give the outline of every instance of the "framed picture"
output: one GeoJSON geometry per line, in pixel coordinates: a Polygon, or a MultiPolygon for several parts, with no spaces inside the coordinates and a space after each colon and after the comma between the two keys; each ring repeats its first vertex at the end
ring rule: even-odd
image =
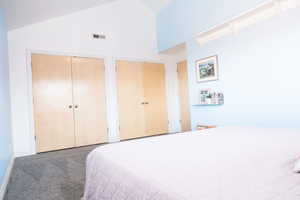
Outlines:
{"type": "Polygon", "coordinates": [[[218,80],[219,76],[218,65],[218,57],[217,55],[215,56],[209,57],[196,61],[196,68],[197,78],[197,82],[202,82],[213,81],[218,80]]]}
{"type": "Polygon", "coordinates": [[[200,94],[201,96],[205,96],[206,97],[210,95],[211,91],[211,89],[201,89],[200,94]]]}
{"type": "Polygon", "coordinates": [[[202,89],[200,92],[200,104],[206,104],[207,99],[209,96],[211,92],[211,90],[209,89],[202,89]]]}

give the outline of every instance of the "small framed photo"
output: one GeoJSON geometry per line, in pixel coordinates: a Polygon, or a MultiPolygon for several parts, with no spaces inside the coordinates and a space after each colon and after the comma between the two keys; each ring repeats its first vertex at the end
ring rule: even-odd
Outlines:
{"type": "Polygon", "coordinates": [[[211,91],[211,89],[201,89],[200,94],[201,96],[205,96],[206,97],[210,95],[211,91]]]}
{"type": "Polygon", "coordinates": [[[209,57],[196,61],[196,68],[197,78],[197,82],[201,82],[214,81],[219,79],[218,62],[218,55],[209,57]]]}

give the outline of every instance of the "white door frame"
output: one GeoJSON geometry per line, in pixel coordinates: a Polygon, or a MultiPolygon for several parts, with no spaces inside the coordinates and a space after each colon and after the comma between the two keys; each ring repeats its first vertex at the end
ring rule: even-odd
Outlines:
{"type": "MultiPolygon", "coordinates": [[[[37,154],[36,150],[35,131],[34,108],[33,99],[33,92],[32,71],[32,54],[44,54],[49,55],[70,56],[74,56],[92,58],[104,59],[105,71],[105,82],[106,106],[107,110],[106,115],[107,121],[109,120],[109,116],[108,114],[110,110],[110,105],[109,107],[108,103],[110,100],[108,93],[109,88],[108,69],[110,65],[110,61],[109,57],[99,55],[80,53],[57,52],[52,51],[34,50],[30,49],[26,50],[26,66],[28,93],[28,105],[29,117],[28,115],[29,121],[29,136],[30,148],[31,154],[37,154]]],[[[108,136],[108,142],[113,142],[114,139],[110,138],[110,134],[112,130],[111,126],[108,121],[108,129],[109,127],[108,136]]]]}
{"type": "MultiPolygon", "coordinates": [[[[31,62],[31,58],[32,54],[60,55],[63,56],[74,56],[92,58],[104,59],[105,67],[106,98],[107,116],[108,126],[109,130],[108,135],[108,143],[120,142],[119,123],[119,114],[117,94],[116,65],[116,60],[121,60],[143,62],[164,63],[166,68],[166,60],[158,58],[158,59],[137,58],[129,57],[120,57],[97,55],[98,54],[82,53],[67,52],[59,51],[61,52],[52,51],[38,50],[30,49],[26,49],[26,65],[27,81],[28,105],[29,131],[30,153],[29,155],[33,155],[37,153],[36,151],[35,130],[34,112],[33,97],[32,69],[31,62]]],[[[166,92],[168,89],[167,84],[166,86],[166,92]]],[[[169,98],[167,94],[167,99],[169,98]]],[[[170,123],[170,117],[169,120],[170,123]]]]}
{"type": "MultiPolygon", "coordinates": [[[[171,133],[171,120],[169,116],[170,111],[169,109],[168,102],[170,97],[168,95],[168,90],[169,88],[167,86],[167,70],[165,60],[160,58],[156,59],[149,59],[126,57],[113,57],[114,68],[115,72],[115,77],[116,75],[117,76],[116,67],[117,69],[117,63],[115,63],[119,60],[123,61],[136,62],[143,62],[156,63],[160,63],[164,64],[165,70],[165,84],[166,98],[167,102],[166,103],[167,107],[168,125],[168,132],[171,133]]],[[[119,111],[118,97],[117,78],[117,77],[116,76],[116,96],[117,100],[116,104],[117,106],[117,110],[119,111]]],[[[120,127],[120,119],[118,116],[118,127],[120,127]]],[[[120,136],[120,130],[118,130],[119,134],[119,138],[120,136]]]]}

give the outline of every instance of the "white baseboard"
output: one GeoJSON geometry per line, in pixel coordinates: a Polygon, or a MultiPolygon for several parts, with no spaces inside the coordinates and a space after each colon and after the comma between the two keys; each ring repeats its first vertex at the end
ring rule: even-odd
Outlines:
{"type": "Polygon", "coordinates": [[[13,157],[10,162],[8,167],[7,168],[4,178],[3,182],[0,188],[0,200],[3,200],[7,189],[7,185],[8,185],[11,173],[14,163],[14,157],[13,157]]]}

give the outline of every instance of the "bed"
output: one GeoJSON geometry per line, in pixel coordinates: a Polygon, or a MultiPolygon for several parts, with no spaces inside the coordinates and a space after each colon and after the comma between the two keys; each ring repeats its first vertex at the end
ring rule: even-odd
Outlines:
{"type": "Polygon", "coordinates": [[[83,200],[300,200],[300,174],[294,173],[293,168],[295,162],[300,156],[300,134],[297,130],[275,129],[262,129],[251,127],[224,127],[197,132],[193,132],[176,134],[130,141],[118,143],[100,147],[90,153],[87,159],[87,172],[85,190],[83,200]]]}

